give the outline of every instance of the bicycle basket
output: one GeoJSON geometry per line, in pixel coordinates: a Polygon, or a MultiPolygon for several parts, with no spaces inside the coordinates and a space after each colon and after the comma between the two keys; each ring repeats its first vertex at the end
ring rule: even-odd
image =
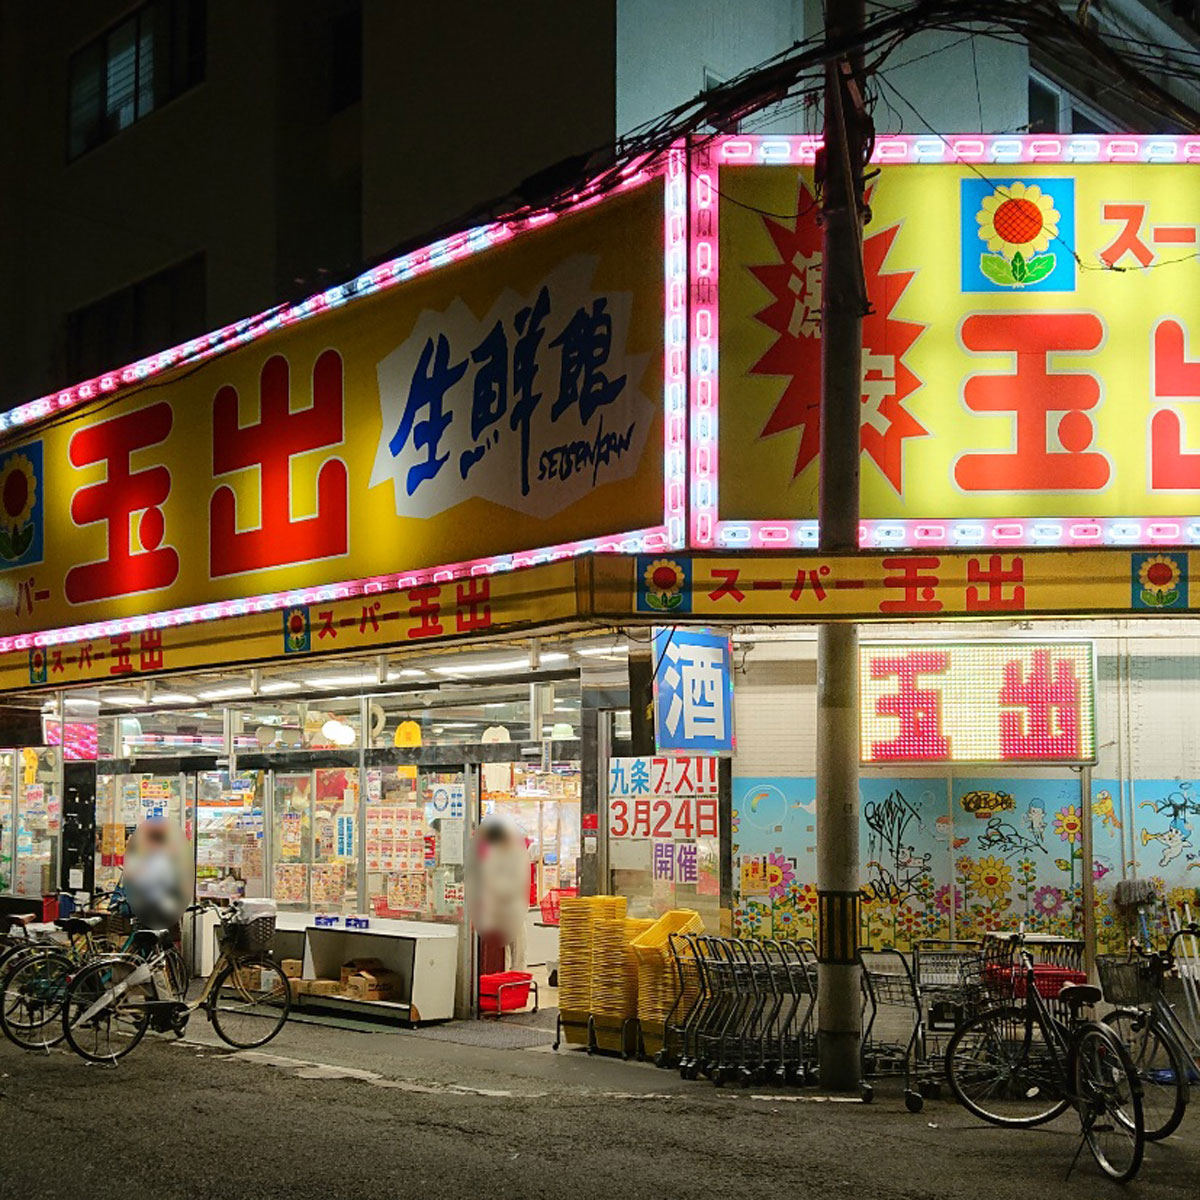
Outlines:
{"type": "Polygon", "coordinates": [[[274,914],[256,918],[246,923],[228,922],[223,929],[221,939],[223,949],[229,952],[240,953],[261,953],[270,950],[273,942],[276,920],[274,914]]]}
{"type": "Polygon", "coordinates": [[[1112,1005],[1149,1005],[1156,999],[1158,989],[1150,964],[1140,960],[1114,956],[1097,956],[1096,964],[1105,1000],[1112,1005]]]}

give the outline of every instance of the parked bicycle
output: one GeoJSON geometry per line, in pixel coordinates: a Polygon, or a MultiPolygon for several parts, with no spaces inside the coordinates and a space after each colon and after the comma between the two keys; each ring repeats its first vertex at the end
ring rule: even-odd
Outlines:
{"type": "Polygon", "coordinates": [[[1163,952],[1149,951],[1133,940],[1130,957],[1099,956],[1096,963],[1105,999],[1117,1007],[1102,1020],[1117,1033],[1135,1065],[1143,1085],[1146,1135],[1149,1140],[1163,1139],[1179,1128],[1190,1096],[1190,1085],[1200,1079],[1196,1066],[1200,1043],[1194,1038],[1165,994],[1165,981],[1177,968],[1175,945],[1182,936],[1200,937],[1200,925],[1192,924],[1173,932],[1163,952]]]}
{"type": "MultiPolygon", "coordinates": [[[[82,965],[118,948],[133,949],[136,935],[126,937],[124,945],[112,941],[108,913],[57,919],[52,925],[23,925],[24,939],[19,939],[0,967],[0,1031],[17,1046],[32,1051],[48,1049],[62,1040],[61,1013],[70,974],[82,965]]],[[[181,959],[175,971],[183,967],[181,959]]]]}
{"type": "Polygon", "coordinates": [[[1081,1125],[1081,1147],[1086,1143],[1100,1168],[1113,1179],[1123,1183],[1136,1176],[1144,1156],[1145,1138],[1141,1079],[1118,1035],[1104,1023],[1081,1018],[1081,1011],[1102,999],[1100,988],[1084,983],[1066,983],[1056,995],[1064,1016],[1054,1015],[1038,988],[1033,959],[1019,934],[1012,941],[1018,957],[1009,969],[1013,1000],[987,1009],[970,1018],[952,1035],[946,1050],[946,1077],[956,1098],[972,1114],[999,1127],[1030,1128],[1050,1121],[1074,1107],[1081,1125]]]}
{"type": "Polygon", "coordinates": [[[78,970],[70,979],[62,1012],[62,1029],[71,1048],[87,1061],[113,1063],[134,1049],[149,1028],[182,1036],[193,1012],[203,1010],[217,1035],[231,1046],[242,1049],[258,1047],[274,1039],[286,1021],[293,1002],[289,982],[268,952],[274,932],[275,916],[248,916],[241,901],[226,909],[210,903],[190,906],[189,912],[215,911],[219,917],[218,938],[221,951],[198,997],[190,1002],[169,969],[172,948],[169,930],[153,931],[158,946],[145,958],[126,953],[102,958],[78,970]]]}

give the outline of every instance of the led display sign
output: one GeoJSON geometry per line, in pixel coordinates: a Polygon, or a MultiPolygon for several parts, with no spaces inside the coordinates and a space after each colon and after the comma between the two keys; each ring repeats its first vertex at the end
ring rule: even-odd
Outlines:
{"type": "Polygon", "coordinates": [[[894,643],[862,645],[860,653],[860,690],[861,755],[864,763],[1083,763],[1095,760],[1094,658],[1089,642],[894,643]]]}

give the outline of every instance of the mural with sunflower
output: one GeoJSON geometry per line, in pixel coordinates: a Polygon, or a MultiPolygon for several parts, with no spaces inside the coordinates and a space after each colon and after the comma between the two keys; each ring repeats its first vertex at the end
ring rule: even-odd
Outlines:
{"type": "MultiPolygon", "coordinates": [[[[983,778],[954,779],[948,794],[946,778],[862,778],[861,877],[861,934],[864,945],[908,950],[925,938],[978,938],[988,931],[1015,928],[1022,920],[1031,931],[1078,937],[1082,935],[1083,821],[1091,815],[1097,931],[1100,951],[1119,953],[1134,932],[1113,905],[1112,895],[1131,841],[1136,842],[1138,874],[1157,879],[1160,895],[1173,908],[1196,903],[1200,864],[1191,840],[1191,816],[1200,817],[1200,797],[1193,801],[1190,784],[1149,780],[1133,787],[1141,824],[1137,838],[1129,839],[1116,801],[1120,786],[1111,780],[1094,780],[1089,814],[1081,803],[1077,779],[983,778]]],[[[816,937],[815,780],[810,777],[735,777],[733,793],[734,932],[740,936],[784,938],[816,937]]],[[[1165,909],[1153,918],[1165,922],[1165,909]]]]}

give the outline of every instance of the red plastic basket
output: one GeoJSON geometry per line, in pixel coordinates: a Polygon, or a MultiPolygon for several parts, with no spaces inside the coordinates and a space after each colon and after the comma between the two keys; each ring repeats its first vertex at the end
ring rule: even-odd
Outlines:
{"type": "Polygon", "coordinates": [[[543,924],[556,926],[560,924],[560,902],[563,897],[576,897],[578,888],[569,887],[567,888],[552,888],[547,890],[540,903],[543,924]]]}
{"type": "Polygon", "coordinates": [[[532,979],[532,975],[526,972],[507,971],[481,975],[479,981],[480,990],[479,1003],[481,1011],[490,1013],[515,1011],[525,1008],[528,1002],[532,979]]]}
{"type": "MultiPolygon", "coordinates": [[[[1084,972],[1054,964],[1036,963],[1033,968],[1035,985],[1042,998],[1048,1000],[1057,998],[1062,989],[1068,985],[1086,983],[1087,978],[1084,972]]],[[[1015,998],[1025,998],[1027,993],[1027,979],[1025,971],[1018,965],[989,964],[986,971],[987,982],[992,985],[1003,984],[1015,998]]]]}

